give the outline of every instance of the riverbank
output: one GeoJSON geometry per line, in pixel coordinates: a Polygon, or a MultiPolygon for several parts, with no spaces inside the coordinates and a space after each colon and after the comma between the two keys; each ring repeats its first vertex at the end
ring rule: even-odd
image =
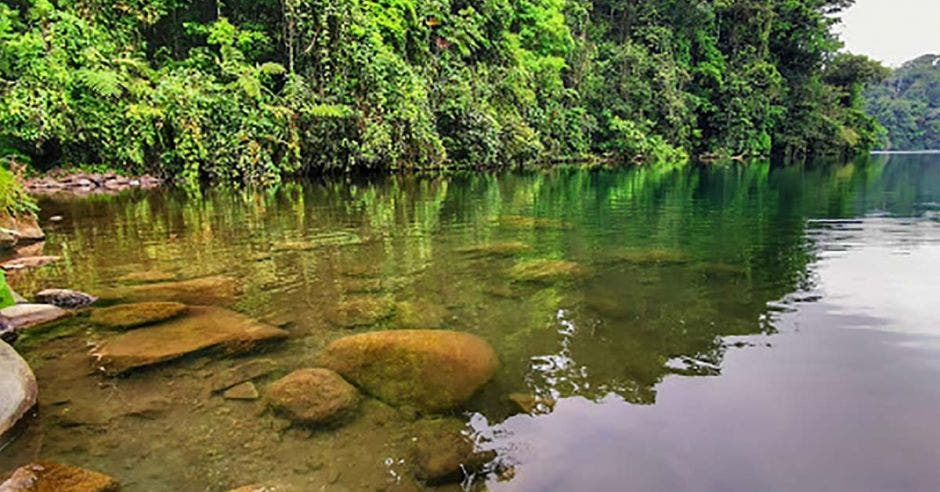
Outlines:
{"type": "Polygon", "coordinates": [[[114,172],[90,173],[79,171],[53,170],[40,176],[23,180],[23,187],[30,193],[38,195],[44,195],[60,193],[79,194],[112,193],[134,188],[150,189],[166,183],[164,179],[145,174],[140,176],[123,176],[114,172]]]}

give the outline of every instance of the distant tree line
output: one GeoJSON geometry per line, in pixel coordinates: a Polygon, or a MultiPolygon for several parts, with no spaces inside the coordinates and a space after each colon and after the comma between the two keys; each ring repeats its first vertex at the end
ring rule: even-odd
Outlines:
{"type": "Polygon", "coordinates": [[[91,164],[133,172],[147,171],[192,180],[270,181],[289,174],[334,171],[488,167],[588,156],[647,163],[774,154],[791,160],[828,154],[844,155],[866,150],[876,143],[879,126],[865,112],[860,94],[865,84],[884,75],[865,57],[836,54],[841,46],[830,27],[852,0],[126,0],[6,0],[0,4],[0,153],[39,167],[91,164]]]}
{"type": "Polygon", "coordinates": [[[887,131],[884,139],[880,146],[885,149],[902,150],[940,150],[940,55],[924,55],[906,63],[894,71],[883,83],[871,87],[865,94],[868,112],[879,120],[887,131]]]}

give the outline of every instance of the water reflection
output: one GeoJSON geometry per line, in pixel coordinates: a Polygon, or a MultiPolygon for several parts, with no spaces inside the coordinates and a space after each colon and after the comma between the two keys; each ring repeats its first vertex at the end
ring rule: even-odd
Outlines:
{"type": "MultiPolygon", "coordinates": [[[[61,285],[98,293],[120,287],[128,274],[166,275],[174,280],[228,274],[244,285],[233,309],[290,330],[291,340],[267,355],[285,369],[308,366],[326,343],[352,332],[334,323],[336,307],[352,298],[375,297],[395,305],[395,313],[357,331],[416,326],[468,331],[494,346],[503,366],[492,381],[457,416],[469,422],[481,447],[499,452],[487,475],[464,486],[532,490],[736,490],[799,489],[911,489],[940,483],[927,461],[937,457],[939,438],[926,409],[940,408],[935,386],[938,312],[930,302],[940,283],[940,160],[908,156],[829,167],[772,168],[769,164],[685,169],[579,170],[292,183],[264,191],[210,189],[198,194],[130,192],[116,197],[43,203],[43,214],[66,217],[49,227],[45,253],[63,256],[62,262],[12,279],[23,293],[61,285]]],[[[42,441],[42,456],[106,471],[125,480],[129,490],[222,490],[247,483],[274,482],[288,488],[421,488],[409,471],[410,416],[373,400],[356,422],[336,431],[315,432],[285,427],[259,403],[230,402],[203,392],[204,378],[228,367],[229,361],[195,357],[118,380],[87,374],[86,345],[94,334],[79,321],[72,328],[22,342],[42,385],[41,418],[10,452],[28,455],[30,442],[42,441]],[[107,402],[166,400],[144,420],[107,402]]]]}

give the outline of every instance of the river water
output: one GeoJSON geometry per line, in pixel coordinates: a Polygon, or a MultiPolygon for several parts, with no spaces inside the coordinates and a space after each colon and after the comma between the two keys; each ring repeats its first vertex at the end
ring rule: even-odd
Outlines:
{"type": "MultiPolygon", "coordinates": [[[[493,380],[452,416],[463,420],[481,450],[494,450],[496,458],[484,470],[442,490],[803,490],[940,491],[940,156],[879,156],[848,164],[773,168],[767,164],[661,169],[601,170],[559,169],[541,172],[330,180],[287,184],[263,192],[225,189],[133,191],[118,196],[43,201],[42,208],[48,236],[42,252],[63,257],[58,263],[10,279],[21,293],[66,286],[92,293],[114,292],[130,274],[145,272],[180,279],[226,275],[243,285],[231,309],[290,331],[289,340],[264,352],[235,358],[198,354],[115,378],[95,373],[88,347],[103,335],[82,316],[25,336],[17,345],[40,378],[40,412],[0,457],[3,470],[38,456],[98,470],[122,480],[126,490],[225,490],[247,484],[272,484],[280,490],[414,490],[428,487],[411,476],[408,448],[415,416],[374,400],[366,401],[358,418],[339,428],[313,429],[290,425],[267,408],[265,400],[231,401],[206,390],[206,381],[233,364],[261,357],[276,361],[284,371],[309,366],[326,343],[349,334],[404,326],[406,308],[427,326],[474,333],[492,345],[502,363],[493,380]],[[395,302],[400,314],[353,330],[336,326],[328,314],[348,296],[374,296],[395,302]],[[514,265],[544,258],[577,263],[580,275],[533,283],[512,278],[514,265]],[[533,408],[513,402],[521,395],[541,403],[533,408]]],[[[261,391],[278,373],[254,381],[261,391]]]]}

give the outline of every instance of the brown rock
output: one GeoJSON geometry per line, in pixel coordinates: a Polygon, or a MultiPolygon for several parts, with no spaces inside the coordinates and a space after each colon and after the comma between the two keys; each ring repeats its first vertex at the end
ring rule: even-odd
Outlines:
{"type": "Polygon", "coordinates": [[[0,264],[0,268],[7,271],[25,269],[38,268],[60,260],[60,256],[28,256],[12,259],[0,264]]]}
{"type": "Polygon", "coordinates": [[[133,286],[114,293],[116,297],[140,301],[174,301],[191,304],[214,305],[218,304],[225,305],[232,303],[240,292],[240,285],[235,279],[225,276],[212,276],[180,281],[153,283],[133,286]]]}
{"type": "Polygon", "coordinates": [[[22,303],[0,309],[0,316],[4,316],[17,332],[18,331],[58,320],[65,317],[70,316],[68,312],[56,306],[48,304],[40,304],[22,303]]]}
{"type": "Polygon", "coordinates": [[[247,381],[264,376],[273,372],[279,368],[278,364],[274,361],[270,359],[256,359],[235,366],[228,369],[213,378],[212,385],[212,391],[218,392],[247,381]]]}
{"type": "Polygon", "coordinates": [[[10,478],[0,485],[0,491],[7,492],[113,492],[119,490],[119,483],[111,477],[100,473],[76,467],[56,463],[49,461],[41,461],[21,467],[14,471],[10,478]]]}
{"type": "Polygon", "coordinates": [[[91,322],[105,327],[117,329],[127,329],[156,323],[174,318],[181,315],[187,311],[188,307],[183,304],[175,302],[141,302],[135,303],[118,305],[94,310],[89,318],[91,322]]]}
{"type": "Polygon", "coordinates": [[[101,370],[110,375],[120,374],[129,370],[175,359],[202,350],[217,349],[229,354],[235,354],[248,352],[265,342],[288,337],[288,332],[253,320],[242,315],[222,308],[203,306],[191,306],[188,315],[156,325],[133,330],[103,341],[92,354],[101,370]]]}
{"type": "Polygon", "coordinates": [[[431,484],[438,484],[461,481],[466,473],[474,473],[482,469],[485,464],[495,458],[495,451],[477,451],[473,441],[466,434],[466,425],[457,419],[447,418],[448,419],[425,420],[417,422],[414,427],[412,457],[415,477],[431,484]]]}
{"type": "Polygon", "coordinates": [[[483,340],[471,334],[444,330],[391,330],[360,334],[336,340],[324,349],[319,358],[320,364],[335,371],[380,399],[396,405],[410,407],[426,412],[438,412],[456,407],[464,403],[493,376],[498,366],[498,360],[491,346],[483,340]]]}
{"type": "Polygon", "coordinates": [[[259,398],[259,394],[254,384],[250,382],[245,382],[230,388],[223,393],[223,398],[227,399],[244,400],[254,400],[259,398]]]}
{"type": "Polygon", "coordinates": [[[36,216],[29,214],[17,217],[13,217],[5,212],[0,212],[0,228],[15,231],[20,241],[37,241],[45,239],[45,234],[39,226],[36,216]]]}
{"type": "Polygon", "coordinates": [[[268,386],[267,395],[273,408],[295,421],[308,424],[322,424],[335,422],[349,416],[357,407],[360,399],[358,391],[338,374],[328,369],[314,368],[297,370],[268,386]]]}
{"type": "Polygon", "coordinates": [[[507,396],[507,399],[515,404],[522,411],[529,414],[537,414],[550,413],[554,408],[556,402],[553,398],[540,396],[529,393],[512,393],[507,396]]]}

